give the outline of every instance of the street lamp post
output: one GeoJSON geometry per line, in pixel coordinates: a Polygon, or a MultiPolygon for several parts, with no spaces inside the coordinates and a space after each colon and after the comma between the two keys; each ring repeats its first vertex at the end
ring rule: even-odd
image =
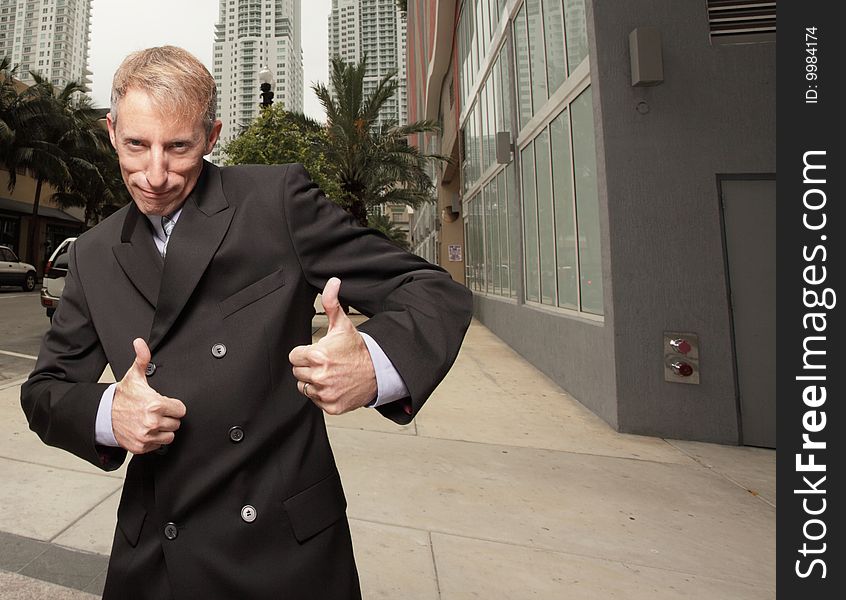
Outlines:
{"type": "Polygon", "coordinates": [[[273,75],[268,68],[262,68],[258,75],[259,81],[261,82],[260,87],[262,100],[260,104],[260,108],[264,109],[272,105],[274,94],[271,88],[271,86],[273,79],[273,75]]]}

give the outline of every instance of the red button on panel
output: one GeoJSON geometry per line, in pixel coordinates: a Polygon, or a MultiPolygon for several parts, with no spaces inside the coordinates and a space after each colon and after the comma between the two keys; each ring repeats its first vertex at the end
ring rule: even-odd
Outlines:
{"type": "Polygon", "coordinates": [[[673,340],[669,343],[673,349],[678,352],[685,355],[689,353],[692,348],[689,342],[682,338],[678,338],[673,340]]]}
{"type": "Polygon", "coordinates": [[[689,363],[682,361],[676,361],[671,364],[672,371],[678,375],[685,377],[692,375],[693,371],[693,367],[689,363]]]}

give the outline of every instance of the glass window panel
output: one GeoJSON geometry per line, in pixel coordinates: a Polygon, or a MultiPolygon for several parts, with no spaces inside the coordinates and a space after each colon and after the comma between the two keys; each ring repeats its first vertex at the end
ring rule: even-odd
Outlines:
{"type": "Polygon", "coordinates": [[[474,198],[472,213],[474,225],[474,243],[476,250],[476,258],[474,262],[474,269],[476,280],[476,287],[478,291],[483,291],[484,287],[483,277],[481,267],[484,261],[482,238],[480,229],[481,225],[479,215],[478,193],[474,198]]]}
{"type": "Polygon", "coordinates": [[[475,153],[476,149],[475,144],[475,103],[470,110],[465,124],[465,128],[467,135],[467,168],[468,174],[467,181],[468,181],[467,188],[472,187],[475,180],[475,153]]]}
{"type": "Polygon", "coordinates": [[[462,184],[465,192],[470,188],[472,174],[470,171],[470,159],[472,151],[470,136],[470,119],[468,119],[461,131],[461,147],[464,154],[461,166],[461,179],[463,180],[462,184]]]}
{"type": "Polygon", "coordinates": [[[517,77],[517,97],[519,113],[519,125],[521,129],[528,122],[532,115],[531,83],[529,71],[528,32],[526,22],[526,8],[525,3],[516,15],[514,22],[514,36],[515,58],[517,77]]]}
{"type": "Polygon", "coordinates": [[[465,89],[466,83],[466,74],[465,69],[466,65],[466,61],[465,26],[465,13],[463,9],[459,22],[457,35],[458,45],[458,59],[460,78],[460,103],[461,107],[466,106],[466,93],[465,89]]]}
{"type": "Polygon", "coordinates": [[[526,299],[535,302],[539,301],[538,229],[535,180],[534,168],[535,164],[533,142],[523,149],[521,158],[522,172],[524,237],[525,245],[524,255],[526,279],[526,299]]]}
{"type": "Polygon", "coordinates": [[[467,234],[466,243],[469,254],[466,261],[468,274],[468,281],[472,282],[471,289],[476,290],[475,273],[476,248],[475,247],[475,224],[473,216],[473,203],[468,201],[465,207],[467,212],[467,234]]]}
{"type": "Polygon", "coordinates": [[[544,18],[544,28],[546,49],[548,82],[550,95],[556,91],[566,78],[567,72],[564,50],[564,31],[563,16],[561,0],[543,0],[544,18]]]}
{"type": "Polygon", "coordinates": [[[546,82],[545,53],[543,38],[543,28],[540,9],[540,0],[526,0],[529,46],[532,89],[532,98],[533,114],[538,112],[548,98],[546,82]]]}
{"type": "MultiPolygon", "coordinates": [[[[503,45],[502,50],[499,54],[502,68],[502,119],[504,131],[511,131],[511,114],[512,108],[511,103],[512,95],[511,64],[508,59],[508,49],[503,45]]],[[[512,134],[512,138],[517,137],[512,134]]]]}
{"type": "Polygon", "coordinates": [[[565,19],[568,61],[568,73],[571,73],[582,61],[587,56],[588,52],[584,0],[564,0],[565,19]]]}
{"type": "Polygon", "coordinates": [[[554,228],[550,164],[549,133],[546,129],[534,139],[536,174],[536,199],[538,214],[538,232],[539,236],[541,303],[554,305],[556,288],[555,283],[555,269],[554,228]]]}
{"type": "Polygon", "coordinates": [[[555,218],[558,296],[558,305],[567,308],[578,309],[578,266],[577,261],[574,209],[572,186],[572,166],[570,150],[569,112],[565,109],[550,125],[552,155],[553,181],[553,191],[555,218]]]}
{"type": "MultiPolygon", "coordinates": [[[[491,87],[490,104],[491,102],[491,126],[494,132],[502,131],[502,75],[499,68],[499,58],[498,55],[488,77],[491,87]]],[[[496,157],[496,143],[494,140],[494,157],[496,157]]]]}
{"type": "Polygon", "coordinates": [[[484,172],[489,163],[489,149],[486,142],[489,128],[488,125],[488,106],[487,97],[488,93],[487,86],[483,85],[480,89],[479,96],[480,128],[480,133],[481,167],[480,172],[484,172]]]}
{"type": "Polygon", "coordinates": [[[481,38],[480,57],[485,57],[490,37],[490,32],[489,21],[490,17],[488,0],[479,0],[481,20],[480,31],[481,38]]]}
{"type": "MultiPolygon", "coordinates": [[[[510,217],[513,212],[510,212],[508,222],[509,257],[510,285],[510,297],[517,297],[518,273],[518,265],[519,229],[516,224],[512,225],[510,217]]],[[[508,198],[506,203],[510,211],[518,211],[517,195],[516,190],[516,161],[511,161],[507,166],[505,170],[506,178],[506,191],[508,198]]]]}
{"type": "Polygon", "coordinates": [[[481,31],[482,27],[481,11],[480,0],[474,0],[475,10],[473,21],[473,38],[472,51],[474,55],[473,64],[473,72],[472,81],[475,82],[477,80],[476,75],[479,69],[480,61],[483,50],[483,44],[481,31]]]}
{"type": "Polygon", "coordinates": [[[502,278],[501,241],[499,235],[499,216],[500,208],[496,182],[496,178],[493,178],[488,185],[488,198],[490,205],[489,219],[487,225],[489,231],[490,247],[490,252],[489,256],[492,267],[492,275],[493,289],[494,293],[502,295],[502,278]]]}
{"type": "Polygon", "coordinates": [[[502,78],[502,54],[499,54],[492,70],[492,77],[494,81],[494,103],[496,115],[496,131],[505,131],[502,104],[503,95],[502,78]]]}
{"type": "Polygon", "coordinates": [[[477,291],[479,290],[478,279],[478,263],[477,226],[475,214],[475,203],[472,199],[468,205],[469,221],[471,232],[469,245],[471,246],[472,250],[473,259],[471,263],[471,268],[473,283],[473,289],[477,291]]]}
{"type": "Polygon", "coordinates": [[[480,116],[481,112],[480,107],[480,102],[477,102],[475,107],[473,116],[474,146],[474,183],[478,182],[481,174],[481,145],[480,116]]]}
{"type": "Polygon", "coordinates": [[[587,88],[571,105],[577,218],[577,229],[579,237],[579,256],[581,287],[581,303],[583,311],[603,315],[603,301],[601,251],[599,225],[595,146],[591,88],[587,88]]]}
{"type": "Polygon", "coordinates": [[[487,279],[485,276],[485,266],[487,262],[486,250],[486,245],[484,237],[484,219],[483,214],[484,208],[483,199],[481,193],[477,193],[476,198],[477,237],[478,253],[477,270],[480,290],[484,292],[487,290],[487,279]]]}
{"type": "Polygon", "coordinates": [[[484,221],[484,233],[486,249],[486,257],[485,268],[487,287],[488,293],[494,293],[496,284],[493,271],[495,263],[493,258],[495,251],[493,243],[491,223],[493,206],[492,205],[489,185],[485,185],[483,189],[484,209],[483,219],[484,221]]]}
{"type": "Polygon", "coordinates": [[[497,89],[495,73],[493,69],[488,76],[486,86],[488,93],[487,97],[489,120],[489,129],[488,140],[490,164],[496,163],[496,150],[495,146],[496,132],[498,131],[497,116],[497,104],[496,99],[497,89]]]}
{"type": "Polygon", "coordinates": [[[505,184],[505,170],[501,170],[496,177],[496,185],[498,193],[499,240],[500,248],[501,280],[501,287],[502,295],[509,296],[511,285],[510,280],[511,276],[510,257],[510,237],[508,231],[508,211],[509,207],[507,190],[505,184]]]}
{"type": "Polygon", "coordinates": [[[473,102],[473,98],[471,94],[472,87],[475,79],[475,74],[473,64],[475,53],[473,26],[473,11],[468,9],[467,51],[467,92],[468,102],[473,102]]]}

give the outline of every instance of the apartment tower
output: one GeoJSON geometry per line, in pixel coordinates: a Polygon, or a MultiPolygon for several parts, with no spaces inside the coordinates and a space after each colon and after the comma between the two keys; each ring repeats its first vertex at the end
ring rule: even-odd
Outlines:
{"type": "Polygon", "coordinates": [[[382,78],[389,72],[395,70],[398,87],[397,94],[386,103],[380,115],[380,122],[393,119],[402,124],[407,123],[406,92],[406,15],[398,9],[396,0],[332,0],[332,12],[329,17],[329,57],[339,56],[347,62],[354,63],[367,55],[367,69],[364,85],[365,96],[374,90],[382,78]]]}
{"type": "Polygon", "coordinates": [[[40,74],[57,87],[62,87],[73,80],[89,88],[91,81],[88,66],[91,0],[0,0],[0,56],[8,57],[13,65],[19,65],[17,77],[28,84],[32,82],[31,71],[40,74]]]}
{"type": "Polygon", "coordinates": [[[301,38],[301,0],[220,0],[218,24],[216,23],[213,62],[213,74],[218,88],[218,103],[217,116],[223,123],[221,140],[212,156],[214,162],[221,162],[223,146],[258,116],[261,102],[259,72],[266,67],[271,73],[273,80],[274,103],[281,103],[286,110],[303,111],[303,68],[301,38]]]}

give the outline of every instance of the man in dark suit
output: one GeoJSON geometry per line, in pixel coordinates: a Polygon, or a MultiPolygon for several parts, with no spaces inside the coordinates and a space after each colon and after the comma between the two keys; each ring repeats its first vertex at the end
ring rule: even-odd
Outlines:
{"type": "Polygon", "coordinates": [[[300,165],[217,168],[203,160],[216,143],[222,125],[215,118],[215,83],[195,57],[175,47],[149,49],[127,57],[115,76],[108,126],[133,202],[79,238],[72,248],[63,299],[43,343],[35,369],[22,389],[22,404],[31,426],[46,443],[65,449],[106,470],[117,469],[130,451],[104,598],[355,598],[360,596],[341,484],[329,445],[321,410],[334,415],[369,405],[397,423],[409,423],[453,363],[470,320],[471,294],[439,268],[400,250],[374,231],[360,227],[324,197],[300,165]],[[310,344],[314,296],[321,290],[330,325],[327,337],[310,344]],[[371,318],[356,329],[339,307],[339,296],[371,318]],[[123,377],[114,385],[96,383],[106,364],[123,377]]]}

